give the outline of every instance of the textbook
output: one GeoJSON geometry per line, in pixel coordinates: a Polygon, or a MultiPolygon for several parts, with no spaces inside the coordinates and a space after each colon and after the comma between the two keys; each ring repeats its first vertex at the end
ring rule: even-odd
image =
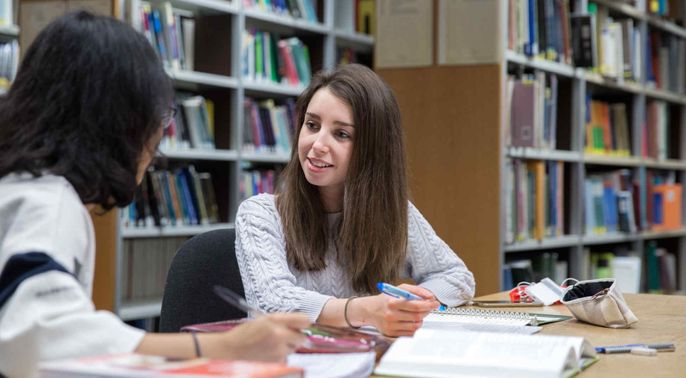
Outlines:
{"type": "Polygon", "coordinates": [[[413,337],[402,337],[397,339],[381,359],[374,372],[376,374],[403,377],[424,377],[443,378],[459,376],[499,377],[567,377],[575,375],[596,361],[598,357],[593,347],[581,337],[575,337],[478,332],[471,332],[419,329],[413,337]]]}
{"type": "Polygon", "coordinates": [[[211,377],[269,378],[304,378],[304,370],[299,367],[288,366],[284,364],[252,361],[233,361],[202,358],[190,359],[176,359],[158,356],[135,354],[112,354],[51,361],[42,363],[39,368],[39,373],[42,378],[91,377],[186,377],[190,378],[211,377]]]}
{"type": "MultiPolygon", "coordinates": [[[[301,347],[296,350],[297,353],[353,353],[375,351],[373,350],[382,351],[386,349],[391,342],[381,335],[354,330],[350,328],[328,326],[320,324],[315,324],[303,330],[307,337],[307,342],[301,347]]],[[[227,331],[249,320],[247,317],[243,319],[231,320],[207,323],[195,324],[182,327],[180,331],[193,332],[214,332],[227,331]]]]}

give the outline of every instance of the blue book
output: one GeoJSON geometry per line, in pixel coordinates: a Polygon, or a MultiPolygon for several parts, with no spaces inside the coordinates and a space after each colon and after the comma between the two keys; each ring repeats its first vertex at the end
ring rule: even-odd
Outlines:
{"type": "Polygon", "coordinates": [[[167,65],[169,62],[168,58],[165,44],[164,40],[165,38],[159,12],[158,10],[153,10],[151,14],[152,18],[152,22],[157,42],[157,47],[160,59],[167,65]]]}
{"type": "Polygon", "coordinates": [[[661,193],[653,193],[653,225],[660,225],[664,223],[663,194],[661,193]]]}
{"type": "Polygon", "coordinates": [[[617,197],[613,187],[612,186],[604,185],[603,192],[603,212],[605,225],[608,232],[613,232],[617,231],[618,218],[617,203],[617,197]]]}

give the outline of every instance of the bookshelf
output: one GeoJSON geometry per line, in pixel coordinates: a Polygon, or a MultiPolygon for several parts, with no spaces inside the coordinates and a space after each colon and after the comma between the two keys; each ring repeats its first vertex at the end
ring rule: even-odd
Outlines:
{"type": "MultiPolygon", "coordinates": [[[[135,227],[136,218],[127,219],[132,208],[123,209],[95,220],[99,263],[112,268],[98,270],[100,287],[95,289],[94,298],[97,307],[114,311],[124,320],[148,319],[159,315],[165,275],[170,261],[179,245],[191,236],[216,229],[234,227],[234,215],[241,201],[241,191],[246,179],[273,180],[279,170],[289,159],[289,150],[251,145],[253,129],[245,125],[253,120],[251,112],[270,106],[270,101],[284,113],[288,104],[296,98],[305,87],[306,82],[275,81],[259,76],[259,69],[250,66],[251,59],[245,54],[254,54],[247,41],[274,39],[274,41],[296,38],[308,48],[310,75],[321,69],[335,67],[342,60],[338,53],[342,48],[354,52],[357,61],[372,65],[374,37],[356,32],[353,17],[346,21],[335,15],[342,9],[347,9],[351,18],[354,14],[354,1],[312,0],[316,21],[291,16],[278,9],[265,9],[263,1],[223,0],[191,0],[153,1],[130,0],[117,3],[118,14],[147,36],[140,10],[149,4],[151,10],[158,9],[162,17],[166,8],[171,10],[176,22],[191,22],[195,34],[193,62],[189,64],[188,57],[179,55],[176,63],[170,54],[165,65],[178,93],[201,96],[211,105],[200,112],[213,115],[212,146],[201,146],[179,137],[172,143],[162,142],[161,155],[153,164],[156,170],[177,174],[190,164],[199,172],[209,172],[218,211],[217,222],[179,223],[156,226],[150,216],[135,227]],[[248,107],[248,98],[255,107],[248,107]]],[[[186,124],[191,111],[186,98],[177,99],[177,108],[183,108],[186,124]]],[[[158,41],[151,37],[151,41],[159,53],[158,41]]],[[[191,51],[186,44],[178,50],[191,51]]],[[[180,130],[179,119],[177,114],[176,130],[180,130]]],[[[190,29],[181,29],[184,36],[190,29]]],[[[260,189],[267,190],[266,182],[260,189]]]]}
{"type": "MultiPolygon", "coordinates": [[[[686,229],[683,224],[685,198],[682,189],[662,198],[654,187],[666,184],[682,187],[686,176],[686,88],[684,81],[686,52],[685,1],[665,1],[668,10],[648,11],[651,1],[563,0],[510,0],[407,2],[402,16],[390,1],[380,0],[374,69],[396,90],[406,129],[412,198],[438,232],[475,273],[478,295],[511,288],[513,277],[509,276],[528,259],[537,276],[593,278],[601,272],[593,265],[604,252],[640,260],[640,292],[684,292],[686,288],[686,229]],[[418,15],[426,12],[430,8],[431,61],[407,66],[391,57],[384,45],[399,45],[393,28],[426,29],[419,18],[407,21],[409,9],[418,15]],[[594,40],[595,67],[585,68],[573,53],[575,22],[593,19],[604,33],[594,40]],[[552,18],[540,20],[543,28],[528,35],[529,24],[520,23],[529,16],[529,2],[552,18]],[[657,214],[670,208],[682,221],[664,228],[657,214]],[[610,143],[604,133],[598,141],[594,129],[604,122],[596,115],[608,114],[610,143]],[[518,139],[518,127],[527,123],[533,127],[529,140],[518,139]],[[629,213],[624,207],[620,215],[616,202],[621,196],[623,207],[629,203],[634,219],[621,224],[629,213]],[[660,202],[670,196],[677,196],[677,205],[660,202]],[[519,102],[525,93],[533,96],[524,107],[519,102]],[[541,44],[539,52],[531,52],[533,40],[541,44]],[[659,265],[656,283],[654,265],[659,265]],[[522,195],[530,202],[521,203],[522,195]]],[[[416,53],[409,48],[395,55],[416,53]]]]}

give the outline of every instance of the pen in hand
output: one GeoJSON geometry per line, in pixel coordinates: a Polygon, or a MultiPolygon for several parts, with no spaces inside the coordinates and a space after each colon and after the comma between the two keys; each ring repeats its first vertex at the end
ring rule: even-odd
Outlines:
{"type": "MultiPolygon", "coordinates": [[[[251,305],[241,296],[227,288],[216,284],[213,289],[215,293],[222,299],[228,303],[248,314],[255,319],[266,315],[265,313],[259,309],[251,305]]],[[[312,327],[300,330],[300,332],[308,336],[312,335],[312,327]]],[[[303,345],[305,348],[312,348],[312,341],[308,338],[303,345]]]]}
{"type": "MultiPolygon", "coordinates": [[[[216,284],[213,288],[216,295],[218,295],[221,299],[246,313],[254,318],[259,318],[266,315],[263,311],[249,304],[244,298],[233,291],[225,287],[216,284]]],[[[312,336],[312,327],[298,330],[296,330],[307,336],[312,336]]],[[[308,337],[303,344],[303,347],[308,348],[313,348],[312,340],[308,337]]]]}
{"type": "Polygon", "coordinates": [[[214,285],[214,292],[223,300],[244,312],[254,318],[256,318],[266,315],[261,310],[255,307],[250,305],[243,297],[237,294],[231,290],[225,287],[218,285],[214,285]]]}
{"type": "MultiPolygon", "coordinates": [[[[382,282],[377,282],[377,288],[383,293],[389,295],[396,298],[401,298],[407,300],[427,300],[419,296],[410,292],[399,288],[390,284],[382,282]]],[[[443,311],[447,308],[441,304],[438,311],[443,311]]]]}

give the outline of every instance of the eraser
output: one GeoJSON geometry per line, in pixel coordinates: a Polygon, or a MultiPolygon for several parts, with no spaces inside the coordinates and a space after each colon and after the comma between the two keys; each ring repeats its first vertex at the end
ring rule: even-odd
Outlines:
{"type": "Polygon", "coordinates": [[[633,347],[631,350],[631,354],[647,356],[653,356],[657,355],[657,350],[655,349],[644,347],[633,347]]]}

